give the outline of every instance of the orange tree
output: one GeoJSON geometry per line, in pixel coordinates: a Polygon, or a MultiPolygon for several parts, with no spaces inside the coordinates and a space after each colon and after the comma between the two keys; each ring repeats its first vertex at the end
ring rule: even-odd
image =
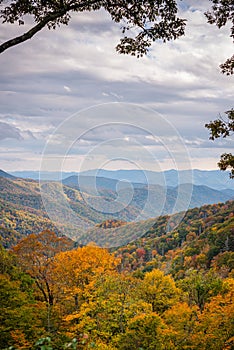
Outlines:
{"type": "Polygon", "coordinates": [[[58,252],[66,250],[72,247],[71,241],[64,237],[59,237],[53,232],[46,230],[37,235],[35,234],[31,234],[25,238],[20,241],[12,250],[16,256],[19,264],[25,272],[27,272],[34,280],[43,297],[44,301],[48,303],[51,307],[55,303],[56,295],[55,291],[56,287],[53,281],[53,261],[55,256],[58,252]]]}
{"type": "Polygon", "coordinates": [[[59,289],[60,303],[66,303],[70,305],[71,309],[77,310],[86,297],[85,292],[87,290],[87,286],[91,289],[95,282],[97,277],[103,276],[108,273],[115,272],[119,264],[119,260],[111,254],[105,249],[90,245],[69,251],[57,253],[53,262],[53,278],[59,289]]]}

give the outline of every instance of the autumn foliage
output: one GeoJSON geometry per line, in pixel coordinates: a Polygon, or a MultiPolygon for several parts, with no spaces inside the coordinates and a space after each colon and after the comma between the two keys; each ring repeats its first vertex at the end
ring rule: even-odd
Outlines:
{"type": "Polygon", "coordinates": [[[188,211],[181,227],[167,232],[163,232],[165,221],[162,217],[158,219],[158,225],[153,226],[144,237],[123,247],[110,250],[91,245],[76,248],[71,241],[50,231],[44,231],[37,235],[32,234],[22,240],[9,251],[0,249],[0,349],[43,349],[47,350],[78,349],[123,350],[174,350],[197,349],[232,350],[234,345],[234,326],[233,231],[233,219],[232,202],[225,205],[209,206],[188,211]]]}

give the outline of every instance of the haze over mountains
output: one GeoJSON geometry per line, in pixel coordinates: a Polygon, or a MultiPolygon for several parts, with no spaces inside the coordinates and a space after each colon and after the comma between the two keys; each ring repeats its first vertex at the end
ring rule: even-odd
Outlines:
{"type": "MultiPolygon", "coordinates": [[[[227,189],[234,189],[233,181],[229,177],[228,171],[224,172],[217,170],[213,170],[209,171],[196,169],[179,171],[173,169],[162,172],[157,172],[146,170],[115,170],[95,169],[93,170],[85,171],[80,173],[72,172],[43,172],[41,175],[42,179],[47,180],[56,180],[65,179],[71,176],[75,176],[79,175],[100,177],[117,180],[123,180],[135,183],[152,184],[157,184],[163,186],[170,186],[174,187],[184,183],[192,183],[195,185],[204,185],[218,190],[227,189]]],[[[10,173],[16,177],[29,178],[36,180],[39,180],[39,171],[15,171],[10,173]]]]}
{"type": "MultiPolygon", "coordinates": [[[[87,237],[92,241],[92,235],[97,236],[95,225],[107,220],[117,219],[127,222],[135,222],[133,226],[128,226],[129,237],[135,238],[135,232],[141,232],[143,227],[152,226],[153,219],[161,215],[171,214],[187,210],[187,209],[220,202],[225,202],[234,198],[234,191],[228,188],[221,190],[214,189],[203,185],[192,185],[188,183],[167,187],[156,184],[148,184],[144,183],[140,173],[129,171],[114,172],[116,177],[130,179],[134,175],[138,182],[121,181],[109,177],[96,177],[89,172],[78,177],[74,175],[63,180],[63,184],[53,181],[44,181],[41,188],[37,180],[17,178],[1,170],[0,175],[0,204],[1,210],[0,227],[3,243],[7,246],[11,240],[16,241],[21,237],[33,232],[38,233],[44,229],[48,229],[65,234],[77,241],[82,238],[82,242],[87,243],[85,238],[87,230],[91,230],[87,237]],[[150,220],[142,224],[142,220],[150,220]]],[[[100,174],[113,175],[113,172],[104,171],[100,174]]],[[[222,187],[221,180],[218,186],[222,187]]],[[[205,175],[205,181],[209,181],[205,175]]]]}

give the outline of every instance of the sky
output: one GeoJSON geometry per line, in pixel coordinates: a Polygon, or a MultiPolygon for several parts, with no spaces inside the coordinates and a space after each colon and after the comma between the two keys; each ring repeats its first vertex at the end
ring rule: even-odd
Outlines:
{"type": "MultiPolygon", "coordinates": [[[[219,70],[219,64],[232,55],[232,43],[228,26],[220,30],[215,26],[207,24],[203,12],[209,8],[210,2],[206,0],[198,1],[186,0],[181,2],[180,16],[187,19],[186,35],[178,40],[167,43],[157,42],[152,45],[148,55],[140,59],[116,53],[115,48],[121,36],[120,25],[112,22],[107,12],[101,11],[90,13],[73,14],[70,23],[55,30],[43,30],[30,40],[12,48],[0,55],[0,130],[1,168],[6,171],[35,170],[48,170],[79,171],[96,168],[117,169],[141,169],[158,170],[195,168],[208,170],[217,168],[217,162],[221,153],[230,152],[234,145],[232,139],[210,141],[208,131],[204,125],[232,107],[233,97],[233,78],[222,75],[219,70]]],[[[24,26],[1,24],[0,40],[4,41],[30,28],[30,18],[24,26]]]]}

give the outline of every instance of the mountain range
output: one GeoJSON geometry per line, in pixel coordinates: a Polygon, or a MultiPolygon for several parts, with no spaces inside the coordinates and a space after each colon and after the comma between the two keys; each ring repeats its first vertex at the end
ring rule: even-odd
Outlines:
{"type": "MultiPolygon", "coordinates": [[[[40,187],[39,181],[14,177],[1,170],[0,175],[0,205],[1,209],[0,224],[0,230],[4,246],[10,246],[21,237],[33,232],[38,233],[44,229],[48,229],[65,234],[71,238],[84,244],[93,239],[95,235],[102,233],[97,233],[95,225],[104,221],[115,219],[127,222],[126,229],[130,230],[128,236],[119,232],[123,229],[119,227],[117,242],[125,243],[132,239],[152,224],[152,220],[156,217],[183,211],[206,204],[224,202],[233,199],[234,191],[230,189],[216,190],[203,185],[199,186],[188,184],[172,187],[165,187],[155,184],[149,185],[139,182],[131,183],[110,178],[96,177],[90,175],[74,176],[64,179],[63,184],[53,181],[42,182],[40,187]],[[131,228],[129,223],[135,221],[131,228]],[[95,234],[89,233],[94,229],[95,234]],[[125,237],[120,240],[121,234],[125,237]]],[[[109,244],[116,244],[111,237],[109,244]]]]}
{"type": "Polygon", "coordinates": [[[203,185],[217,190],[230,189],[234,189],[234,185],[233,180],[230,179],[228,171],[212,170],[209,171],[196,169],[192,170],[186,170],[178,171],[173,169],[161,172],[157,172],[146,170],[115,170],[95,169],[78,173],[76,172],[43,172],[40,174],[39,171],[15,171],[11,172],[11,175],[23,178],[30,178],[36,180],[38,180],[40,176],[44,180],[49,180],[54,181],[67,178],[74,175],[88,176],[92,176],[118,180],[124,180],[132,183],[155,184],[168,187],[174,187],[184,183],[191,183],[195,185],[203,185]]]}

